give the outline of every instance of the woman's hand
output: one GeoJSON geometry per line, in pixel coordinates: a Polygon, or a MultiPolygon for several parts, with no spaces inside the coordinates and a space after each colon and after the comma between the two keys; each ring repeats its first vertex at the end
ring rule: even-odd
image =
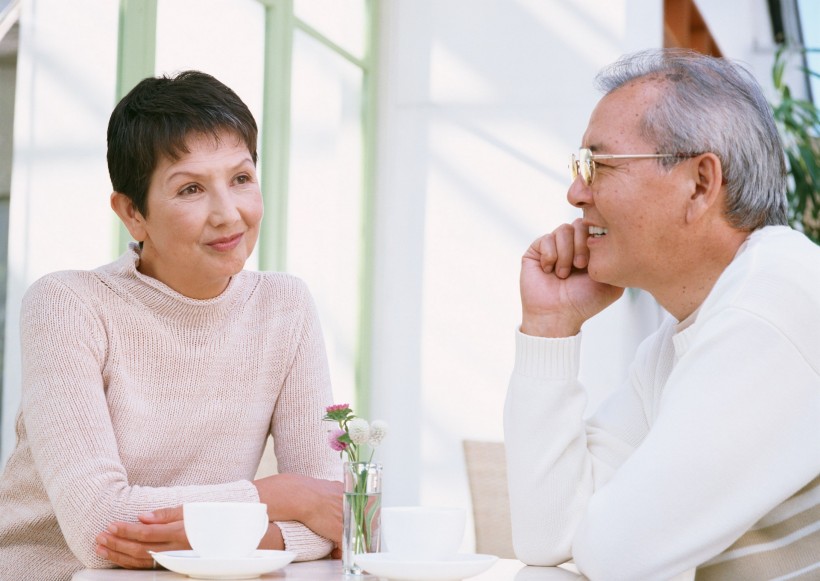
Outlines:
{"type": "Polygon", "coordinates": [[[272,475],[254,482],[259,492],[260,501],[268,504],[268,514],[271,521],[299,521],[317,534],[340,545],[342,534],[342,512],[343,484],[338,481],[323,480],[292,473],[272,475]]]}
{"type": "Polygon", "coordinates": [[[140,523],[113,522],[107,530],[96,537],[97,546],[96,551],[98,555],[121,567],[132,569],[151,569],[155,562],[147,551],[185,550],[190,548],[184,529],[182,506],[160,509],[138,516],[140,523]]]}
{"type": "Polygon", "coordinates": [[[302,490],[305,501],[301,522],[321,536],[341,545],[343,529],[343,501],[344,487],[342,482],[325,480],[311,479],[310,485],[302,490]]]}

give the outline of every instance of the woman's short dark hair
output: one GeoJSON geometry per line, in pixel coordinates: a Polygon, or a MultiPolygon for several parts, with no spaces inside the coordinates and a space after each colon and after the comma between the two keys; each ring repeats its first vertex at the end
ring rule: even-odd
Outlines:
{"type": "Polygon", "coordinates": [[[147,216],[147,195],[152,174],[162,156],[174,160],[189,151],[186,144],[192,134],[212,135],[217,141],[221,132],[233,132],[247,147],[255,164],[257,160],[257,125],[247,106],[231,89],[210,75],[197,71],[185,71],[171,77],[165,76],[147,78],[138,83],[116,106],[110,117],[107,134],[107,157],[109,173],[114,191],[125,194],[143,216],[147,216]]]}

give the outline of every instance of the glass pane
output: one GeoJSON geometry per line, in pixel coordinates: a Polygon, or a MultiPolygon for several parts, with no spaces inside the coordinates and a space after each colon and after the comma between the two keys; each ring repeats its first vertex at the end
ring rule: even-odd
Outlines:
{"type": "MultiPolygon", "coordinates": [[[[156,74],[170,74],[191,69],[199,70],[212,75],[232,89],[248,106],[261,130],[264,74],[265,12],[263,5],[256,0],[198,0],[194,10],[188,0],[158,0],[156,39],[156,74]]],[[[245,268],[257,268],[258,256],[255,251],[245,268]]]]}
{"type": "MultiPolygon", "coordinates": [[[[799,11],[802,28],[803,42],[805,46],[812,50],[806,51],[806,56],[808,68],[815,73],[820,74],[820,33],[820,3],[815,0],[799,0],[799,11]]],[[[820,78],[813,76],[810,79],[812,97],[813,101],[816,105],[820,106],[820,78]]]]}
{"type": "Polygon", "coordinates": [[[326,341],[336,401],[352,403],[355,390],[355,379],[361,238],[362,177],[362,131],[361,127],[362,71],[299,30],[294,35],[293,60],[290,182],[288,204],[287,270],[306,281],[317,303],[326,341]]]}
{"type": "Polygon", "coordinates": [[[294,7],[295,16],[356,57],[360,59],[364,57],[366,33],[366,11],[365,0],[294,0],[294,7]]]}

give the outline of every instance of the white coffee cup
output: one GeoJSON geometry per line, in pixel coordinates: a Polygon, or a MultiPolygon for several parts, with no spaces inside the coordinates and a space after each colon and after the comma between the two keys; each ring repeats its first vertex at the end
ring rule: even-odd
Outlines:
{"type": "Polygon", "coordinates": [[[194,502],[183,504],[184,528],[189,542],[193,550],[202,558],[219,558],[226,559],[247,557],[256,550],[268,527],[267,506],[263,503],[225,502],[194,502]]]}
{"type": "Polygon", "coordinates": [[[381,522],[383,538],[387,551],[402,560],[417,561],[437,561],[449,558],[457,554],[463,538],[466,518],[466,512],[463,508],[406,506],[404,507],[382,507],[381,512],[381,522]]]}

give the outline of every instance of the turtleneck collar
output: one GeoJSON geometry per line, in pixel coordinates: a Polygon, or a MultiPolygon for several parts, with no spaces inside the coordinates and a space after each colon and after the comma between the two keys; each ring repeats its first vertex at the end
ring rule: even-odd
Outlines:
{"type": "Polygon", "coordinates": [[[218,296],[208,299],[194,299],[181,294],[159,280],[141,273],[137,268],[140,260],[140,249],[137,243],[132,242],[125,253],[115,262],[98,270],[103,273],[107,271],[119,279],[121,284],[128,292],[132,296],[147,307],[158,312],[177,317],[211,318],[234,308],[239,300],[252,290],[252,274],[244,270],[231,278],[225,290],[218,296]]]}

